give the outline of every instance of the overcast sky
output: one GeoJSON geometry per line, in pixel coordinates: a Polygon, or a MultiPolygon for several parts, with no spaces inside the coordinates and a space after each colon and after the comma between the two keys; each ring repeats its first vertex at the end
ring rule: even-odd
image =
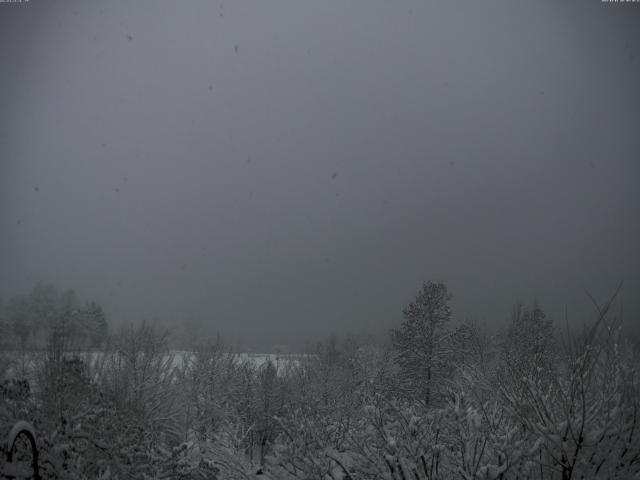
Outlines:
{"type": "Polygon", "coordinates": [[[249,342],[290,342],[332,333],[382,331],[399,323],[402,308],[414,297],[423,280],[443,280],[452,292],[455,321],[472,316],[494,325],[504,322],[515,300],[538,300],[551,316],[562,321],[566,304],[572,321],[581,323],[585,312],[592,314],[584,289],[604,300],[622,279],[625,321],[637,324],[640,306],[640,4],[606,4],[596,0],[568,1],[238,1],[30,1],[22,4],[0,3],[0,292],[4,298],[30,289],[38,280],[76,289],[81,297],[102,303],[114,323],[158,316],[168,323],[194,319],[249,342]]]}

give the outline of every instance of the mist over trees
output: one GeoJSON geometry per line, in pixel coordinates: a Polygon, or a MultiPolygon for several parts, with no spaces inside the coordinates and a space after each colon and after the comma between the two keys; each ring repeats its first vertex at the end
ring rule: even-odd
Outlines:
{"type": "Polygon", "coordinates": [[[75,348],[97,348],[104,342],[107,332],[107,321],[102,307],[93,301],[81,303],[78,299],[74,291],[70,289],[60,292],[53,286],[39,283],[27,294],[11,297],[2,308],[0,315],[0,327],[5,334],[3,338],[6,349],[11,338],[17,339],[21,350],[30,345],[34,347],[42,347],[44,342],[52,335],[62,336],[75,348]]]}
{"type": "Polygon", "coordinates": [[[172,1],[0,0],[0,479],[137,480],[640,480],[640,27],[640,0],[485,1],[172,1]]]}
{"type": "MultiPolygon", "coordinates": [[[[452,327],[451,294],[444,283],[425,282],[404,311],[404,318],[390,333],[384,347],[352,337],[332,337],[316,343],[303,355],[281,354],[258,357],[235,351],[220,337],[193,337],[187,352],[172,349],[172,335],[185,342],[184,333],[170,332],[148,322],[108,330],[102,309],[95,303],[81,303],[71,290],[61,291],[39,283],[30,293],[13,297],[2,304],[3,349],[0,353],[0,426],[5,432],[20,419],[34,423],[41,478],[326,479],[567,479],[588,478],[627,479],[640,477],[640,432],[638,428],[640,345],[622,334],[620,318],[614,314],[617,291],[603,306],[594,300],[595,316],[580,334],[560,330],[538,304],[516,304],[497,335],[490,335],[478,321],[467,321],[452,327]]],[[[30,451],[27,444],[18,442],[12,464],[5,464],[5,474],[29,471],[30,451]]]]}
{"type": "Polygon", "coordinates": [[[100,346],[106,339],[108,325],[103,308],[95,302],[91,301],[81,303],[73,289],[59,291],[52,285],[37,283],[29,293],[11,297],[0,305],[0,330],[3,334],[1,342],[4,349],[18,346],[22,351],[29,347],[43,347],[51,336],[64,338],[68,348],[95,348],[100,346]]]}

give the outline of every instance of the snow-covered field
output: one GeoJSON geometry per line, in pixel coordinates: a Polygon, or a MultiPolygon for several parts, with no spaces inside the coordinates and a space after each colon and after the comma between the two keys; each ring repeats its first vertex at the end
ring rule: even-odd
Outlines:
{"type": "MultiPolygon", "coordinates": [[[[5,351],[0,353],[0,379],[19,378],[26,378],[30,380],[35,380],[34,373],[38,364],[46,359],[47,352],[41,351],[29,351],[24,354],[17,351],[5,351]]],[[[232,354],[238,364],[247,362],[257,369],[270,362],[280,371],[289,366],[299,365],[300,361],[310,356],[303,354],[243,353],[232,354]]],[[[79,352],[68,352],[64,355],[69,359],[78,358],[90,367],[98,368],[104,357],[104,352],[94,351],[83,351],[79,352]]],[[[165,361],[170,361],[173,368],[181,368],[195,356],[192,351],[175,350],[169,352],[165,357],[165,361]]]]}

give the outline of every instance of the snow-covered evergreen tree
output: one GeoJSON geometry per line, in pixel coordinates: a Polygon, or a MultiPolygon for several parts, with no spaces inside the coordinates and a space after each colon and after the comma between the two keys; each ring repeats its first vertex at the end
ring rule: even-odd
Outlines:
{"type": "Polygon", "coordinates": [[[393,332],[393,339],[396,352],[396,359],[399,365],[402,388],[411,397],[430,405],[438,393],[438,386],[450,368],[447,359],[449,351],[450,333],[447,328],[451,315],[451,309],[449,305],[451,296],[444,283],[425,282],[416,297],[403,312],[404,320],[399,328],[393,332]]]}

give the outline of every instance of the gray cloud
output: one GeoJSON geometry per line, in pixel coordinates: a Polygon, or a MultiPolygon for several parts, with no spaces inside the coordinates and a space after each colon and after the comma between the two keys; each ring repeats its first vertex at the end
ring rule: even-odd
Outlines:
{"type": "Polygon", "coordinates": [[[632,324],[640,312],[640,222],[639,181],[640,43],[638,7],[596,2],[293,2],[46,2],[0,5],[0,59],[3,75],[0,101],[0,221],[2,228],[0,290],[5,297],[42,280],[77,288],[80,294],[100,301],[115,321],[128,321],[157,315],[171,322],[198,318],[236,336],[250,335],[252,341],[309,338],[335,331],[382,331],[396,322],[424,279],[444,280],[453,291],[455,317],[477,316],[495,325],[504,320],[514,300],[538,298],[551,315],[561,318],[566,304],[575,322],[591,311],[583,289],[604,297],[622,279],[625,319],[632,324]]]}

